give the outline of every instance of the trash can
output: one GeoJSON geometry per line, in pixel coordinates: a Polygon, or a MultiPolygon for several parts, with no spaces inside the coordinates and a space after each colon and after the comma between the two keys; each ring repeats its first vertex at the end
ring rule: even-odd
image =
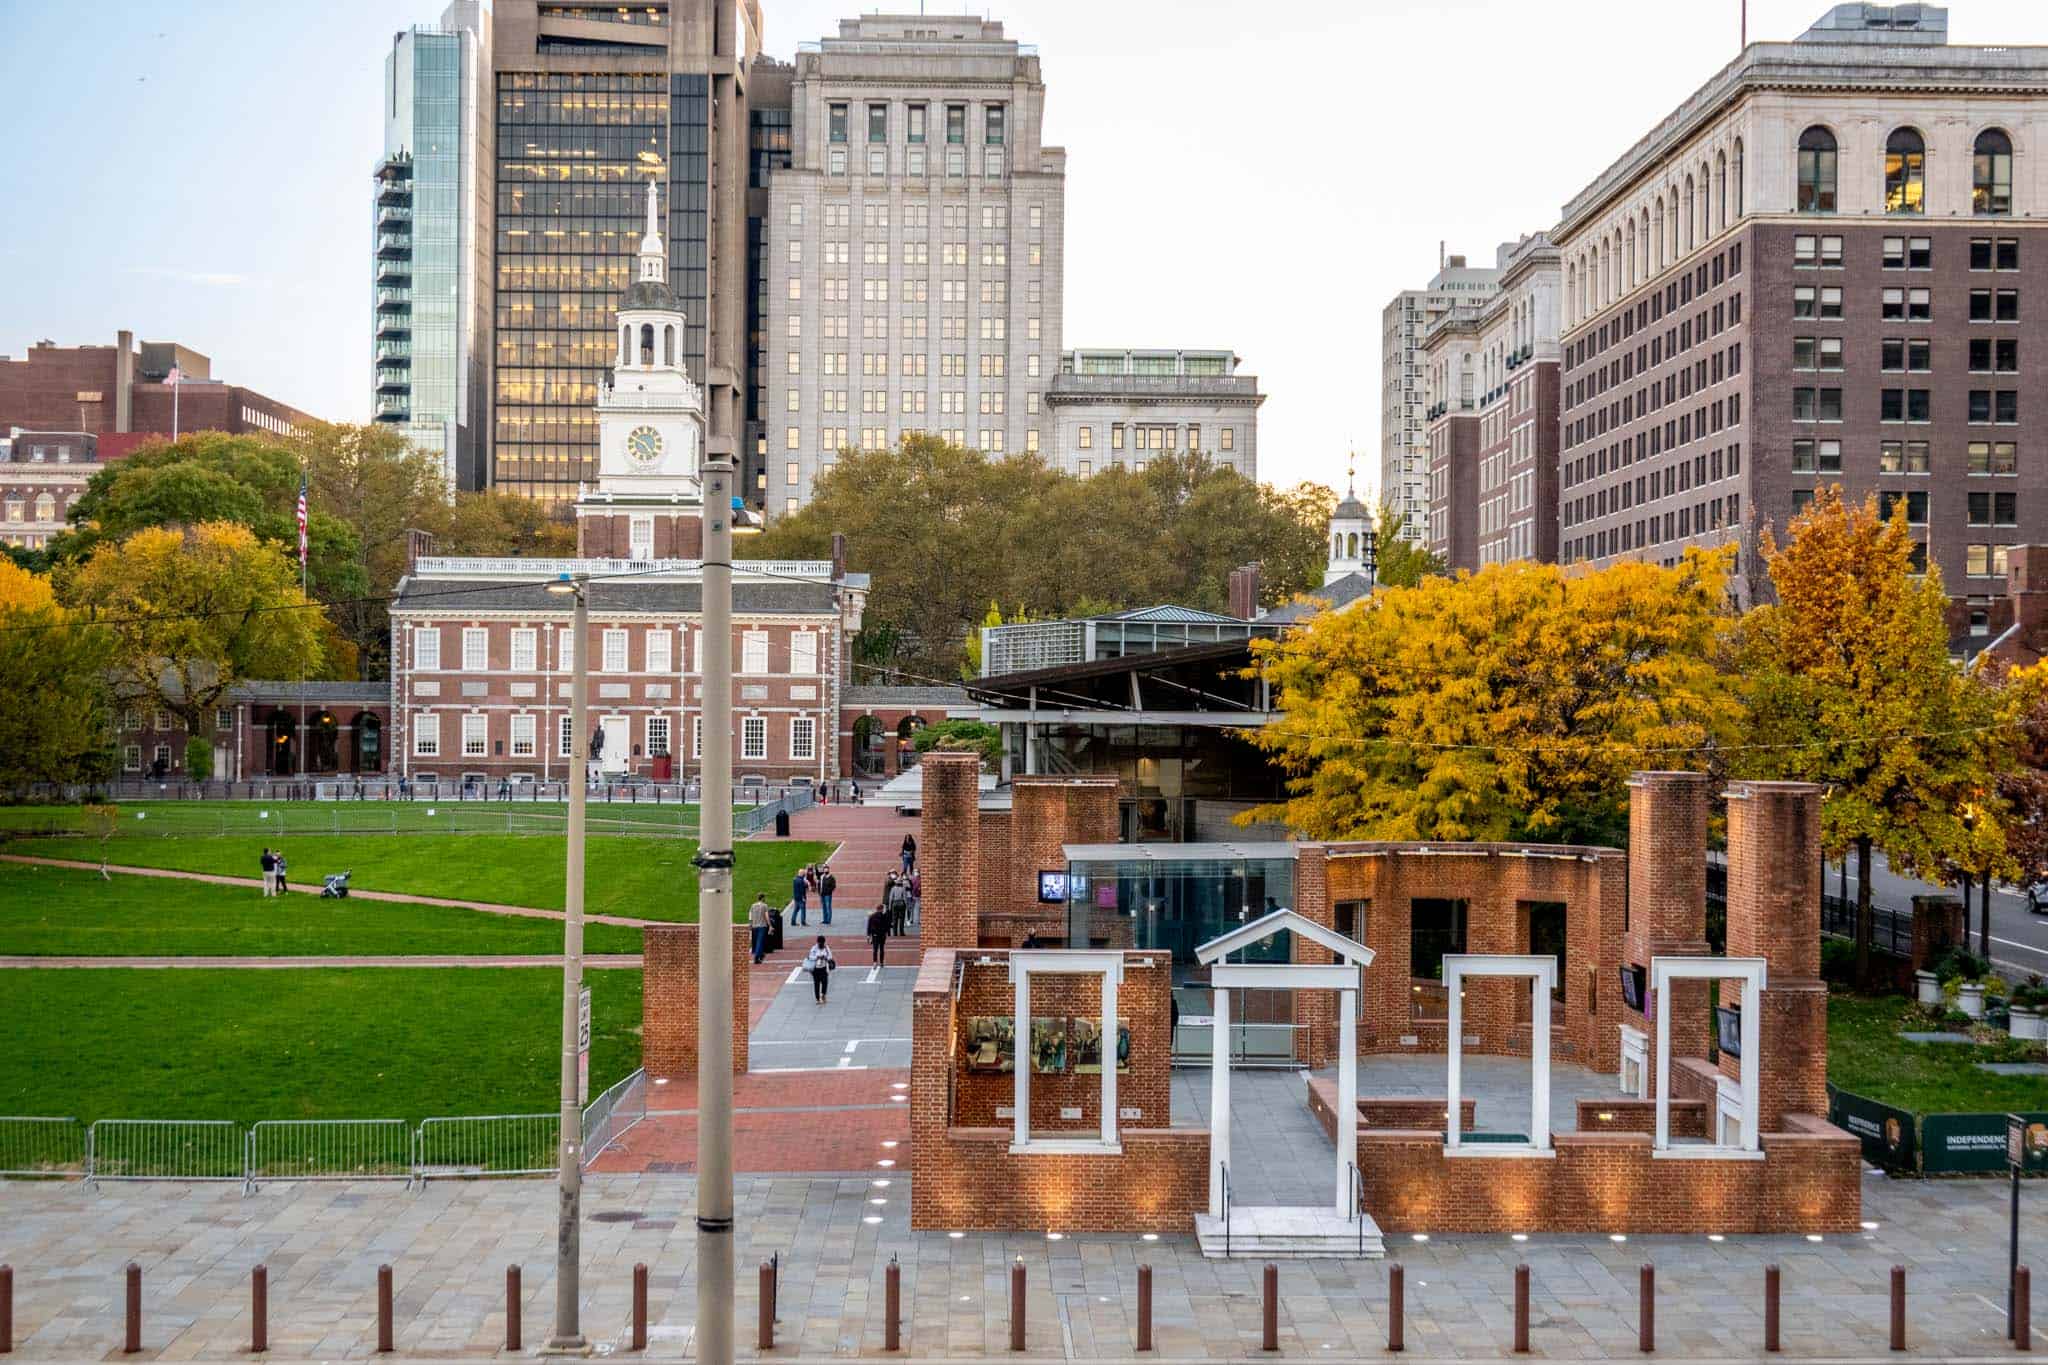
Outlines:
{"type": "Polygon", "coordinates": [[[788,810],[778,810],[775,817],[775,833],[778,838],[788,838],[790,834],[790,818],[788,810]]]}

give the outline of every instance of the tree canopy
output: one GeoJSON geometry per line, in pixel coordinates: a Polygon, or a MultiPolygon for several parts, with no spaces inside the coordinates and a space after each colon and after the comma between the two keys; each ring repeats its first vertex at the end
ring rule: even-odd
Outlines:
{"type": "Polygon", "coordinates": [[[0,790],[17,797],[35,783],[65,784],[92,780],[106,772],[109,725],[107,670],[110,643],[106,633],[82,622],[58,605],[48,579],[24,571],[10,561],[0,561],[0,698],[0,790]]]}
{"type": "Polygon", "coordinates": [[[908,435],[892,450],[843,453],[821,480],[810,503],[740,544],[739,553],[755,558],[820,558],[829,555],[834,531],[847,534],[849,567],[873,575],[864,632],[889,641],[887,662],[926,677],[954,678],[963,663],[965,635],[995,601],[1031,620],[1168,602],[1210,610],[1227,609],[1229,571],[1251,561],[1262,563],[1262,602],[1275,605],[1320,581],[1331,492],[1309,484],[1284,492],[1257,484],[1199,454],[1153,458],[1143,469],[1115,465],[1085,479],[1052,470],[1036,455],[992,457],[925,435],[908,435]]]}
{"type": "Polygon", "coordinates": [[[1725,600],[1727,555],[1691,552],[1673,569],[1628,562],[1589,573],[1524,562],[1383,591],[1349,609],[1324,612],[1278,640],[1254,642],[1255,656],[1274,688],[1278,716],[1249,737],[1287,773],[1288,800],[1250,812],[1245,821],[1283,820],[1306,838],[1619,841],[1628,773],[1650,767],[1715,765],[1739,732],[1740,708],[1722,671],[1732,619],[1725,600]]]}
{"type": "Polygon", "coordinates": [[[1383,501],[1376,514],[1375,545],[1377,560],[1376,582],[1393,587],[1415,586],[1428,576],[1445,574],[1447,570],[1444,560],[1419,543],[1401,537],[1406,525],[1406,515],[1396,510],[1391,501],[1383,501]]]}

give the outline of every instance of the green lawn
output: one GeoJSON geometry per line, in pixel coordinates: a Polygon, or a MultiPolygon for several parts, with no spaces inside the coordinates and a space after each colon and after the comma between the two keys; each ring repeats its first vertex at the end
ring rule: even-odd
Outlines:
{"type": "MultiPolygon", "coordinates": [[[[79,956],[304,956],[560,953],[561,923],[424,905],[297,895],[265,900],[255,891],[182,881],[119,875],[103,882],[96,873],[0,863],[0,955],[79,956]]],[[[589,953],[638,953],[642,945],[638,929],[593,924],[585,927],[585,948],[589,953]]]]}
{"type": "MultiPolygon", "coordinates": [[[[547,1113],[558,1108],[561,977],[556,969],[18,970],[5,976],[10,1046],[0,1050],[0,1113],[98,1118],[229,1119],[395,1118],[410,1121],[441,1115],[547,1113]]],[[[587,972],[594,1003],[590,1090],[593,1096],[640,1065],[641,973],[616,969],[587,972]]]]}
{"type": "MultiPolygon", "coordinates": [[[[292,885],[317,887],[324,874],[351,870],[353,888],[551,909],[564,906],[565,849],[562,835],[493,833],[309,834],[164,837],[130,833],[124,821],[123,832],[107,845],[107,861],[119,864],[257,877],[262,847],[281,848],[288,856],[292,885]]],[[[589,912],[693,923],[697,912],[696,840],[592,835],[587,848],[585,909],[589,912]]],[[[785,899],[795,869],[830,852],[828,843],[793,841],[741,841],[736,847],[735,920],[758,890],[785,899]]],[[[79,859],[95,859],[99,844],[74,837],[11,839],[7,852],[79,859]]]]}
{"type": "MultiPolygon", "coordinates": [[[[304,834],[383,834],[473,832],[561,834],[566,828],[566,805],[561,802],[417,801],[389,802],[142,801],[119,805],[120,839],[203,836],[248,836],[273,839],[304,834]]],[[[590,833],[697,834],[698,810],[696,805],[656,804],[649,800],[636,803],[592,801],[587,805],[586,824],[590,833]]],[[[39,835],[83,833],[85,826],[81,807],[74,805],[0,806],[0,834],[39,835]]]]}
{"type": "Polygon", "coordinates": [[[2013,1060],[1990,1047],[1911,1043],[1898,1036],[1910,1003],[1904,996],[1869,997],[1835,992],[1828,1001],[1829,1080],[1838,1087],[1878,1101],[1920,1113],[2034,1111],[2048,1109],[2048,1076],[2001,1076],[1978,1069],[1973,1063],[1990,1060],[2013,1060]]]}

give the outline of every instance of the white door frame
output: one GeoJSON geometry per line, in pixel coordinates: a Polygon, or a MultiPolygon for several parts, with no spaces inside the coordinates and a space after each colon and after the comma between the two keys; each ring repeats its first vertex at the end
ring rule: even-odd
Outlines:
{"type": "Polygon", "coordinates": [[[1335,989],[1339,991],[1339,1089],[1335,1124],[1335,1189],[1333,1205],[1338,1217],[1352,1218],[1350,1173],[1357,1156],[1357,1063],[1356,1022],[1363,970],[1374,959],[1372,950],[1291,910],[1282,909],[1247,923],[1196,948],[1196,960],[1210,967],[1214,1000],[1212,1026],[1209,1212],[1216,1219],[1225,1217],[1223,1183],[1230,1152],[1229,990],[1234,989],[1335,989]],[[1340,959],[1336,965],[1305,963],[1229,963],[1227,954],[1263,941],[1286,929],[1330,951],[1340,959]]]}
{"type": "Polygon", "coordinates": [[[1656,1005],[1656,1120],[1652,1157],[1700,1157],[1761,1156],[1758,1130],[1760,1074],[1760,996],[1767,979],[1767,960],[1759,957],[1736,958],[1689,956],[1653,956],[1650,966],[1651,986],[1656,1005]],[[1676,979],[1735,980],[1742,981],[1740,1081],[1741,1141],[1733,1146],[1720,1144],[1719,1101],[1709,1109],[1710,1138],[1705,1146],[1670,1147],[1669,1114],[1671,1057],[1669,985],[1676,979]]]}
{"type": "Polygon", "coordinates": [[[1458,1155],[1463,1150],[1461,1113],[1462,1015],[1463,980],[1469,976],[1528,978],[1532,995],[1532,1080],[1530,1132],[1528,1144],[1487,1144],[1471,1149],[1474,1153],[1492,1156],[1520,1154],[1550,1155],[1550,1044],[1552,994],[1556,985],[1558,960],[1552,955],[1448,954],[1443,957],[1443,977],[1448,998],[1447,1042],[1448,1064],[1446,1123],[1446,1155],[1458,1155]]]}
{"type": "Polygon", "coordinates": [[[604,752],[600,761],[600,771],[605,774],[617,774],[629,771],[631,756],[631,724],[629,716],[621,713],[607,713],[599,716],[599,726],[605,735],[604,752]]]}

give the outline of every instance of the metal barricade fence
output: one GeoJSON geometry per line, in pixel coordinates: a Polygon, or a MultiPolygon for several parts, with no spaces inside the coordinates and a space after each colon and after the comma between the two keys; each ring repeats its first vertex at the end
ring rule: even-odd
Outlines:
{"type": "Polygon", "coordinates": [[[89,1130],[74,1117],[0,1117],[0,1176],[78,1178],[88,1172],[89,1130]]]}
{"type": "Polygon", "coordinates": [[[435,1177],[552,1174],[558,1169],[560,1118],[555,1114],[425,1118],[415,1136],[413,1164],[416,1177],[422,1182],[435,1177]]]}
{"type": "Polygon", "coordinates": [[[87,1180],[245,1180],[245,1129],[231,1121],[136,1120],[95,1120],[88,1132],[87,1180]]]}
{"type": "Polygon", "coordinates": [[[646,1089],[644,1068],[634,1072],[605,1091],[584,1110],[582,1126],[582,1162],[585,1167],[622,1135],[646,1117],[646,1089]]]}
{"type": "Polygon", "coordinates": [[[245,1192],[253,1192],[259,1181],[397,1179],[412,1180],[413,1132],[403,1120],[330,1120],[258,1121],[249,1128],[246,1138],[244,1169],[245,1192]]]}

